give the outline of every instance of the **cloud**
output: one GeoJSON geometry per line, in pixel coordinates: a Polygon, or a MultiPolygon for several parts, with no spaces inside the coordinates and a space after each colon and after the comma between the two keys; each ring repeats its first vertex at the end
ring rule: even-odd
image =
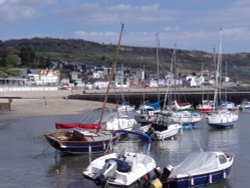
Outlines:
{"type": "MultiPolygon", "coordinates": [[[[199,50],[208,51],[212,52],[213,48],[214,47],[218,49],[219,41],[219,29],[211,31],[203,30],[183,30],[179,29],[173,32],[165,31],[159,33],[159,37],[162,48],[173,48],[174,44],[177,43],[177,48],[182,49],[194,49],[199,50]]],[[[223,28],[223,51],[226,53],[231,53],[237,51],[237,47],[245,43],[245,41],[250,39],[250,30],[246,28],[223,28]],[[234,46],[230,45],[233,43],[235,44],[234,46]]],[[[124,33],[122,39],[122,45],[136,46],[149,47],[156,47],[156,43],[155,32],[145,32],[136,32],[124,33]]],[[[85,40],[97,42],[102,43],[111,43],[116,44],[120,33],[114,32],[93,32],[77,31],[73,33],[73,38],[81,38],[85,40]]]]}
{"type": "Polygon", "coordinates": [[[6,22],[4,23],[11,22],[25,19],[29,19],[33,18],[37,11],[37,8],[41,6],[53,3],[56,0],[24,0],[26,1],[20,0],[0,0],[0,22],[6,22]]]}
{"type": "MultiPolygon", "coordinates": [[[[123,44],[138,46],[144,46],[155,47],[155,33],[159,33],[162,47],[173,47],[174,42],[180,47],[186,49],[190,49],[194,48],[204,50],[209,50],[213,44],[217,44],[219,40],[219,27],[223,26],[223,38],[225,43],[229,43],[228,48],[234,49],[238,48],[240,50],[245,43],[250,43],[250,28],[248,19],[250,16],[250,0],[235,0],[230,3],[220,2],[197,3],[194,5],[186,2],[182,4],[172,3],[161,0],[156,3],[144,4],[143,2],[117,3],[119,1],[112,1],[108,3],[104,1],[62,0],[0,0],[0,23],[15,22],[29,20],[32,22],[21,23],[27,30],[22,33],[25,35],[35,36],[31,31],[42,34],[46,33],[51,36],[59,36],[78,38],[103,43],[116,43],[119,36],[118,25],[121,21],[125,23],[125,28],[122,40],[123,44]],[[213,4],[219,4],[217,7],[211,6],[205,10],[199,9],[213,4]],[[38,30],[27,29],[32,26],[38,30]],[[44,27],[41,27],[41,22],[44,27]]],[[[2,38],[9,37],[8,33],[2,38]]],[[[16,35],[18,35],[18,27],[16,35]]]]}
{"type": "Polygon", "coordinates": [[[164,31],[170,32],[169,31],[171,32],[174,31],[178,31],[179,29],[177,26],[171,27],[168,26],[164,28],[164,31]]]}
{"type": "Polygon", "coordinates": [[[156,22],[160,22],[170,20],[173,18],[174,11],[168,11],[161,9],[160,5],[156,4],[140,6],[133,6],[129,4],[119,4],[111,6],[94,3],[79,3],[78,1],[77,7],[75,3],[67,4],[67,7],[63,6],[56,9],[50,12],[49,14],[59,17],[63,17],[65,19],[76,20],[82,20],[94,23],[105,24],[110,24],[115,22],[126,21],[126,23],[156,22]]]}
{"type": "Polygon", "coordinates": [[[91,32],[79,31],[75,31],[77,32],[73,32],[73,34],[75,37],[84,38],[85,36],[89,37],[94,36],[94,37],[99,36],[103,37],[108,36],[115,36],[119,35],[119,33],[111,32],[91,32]]]}

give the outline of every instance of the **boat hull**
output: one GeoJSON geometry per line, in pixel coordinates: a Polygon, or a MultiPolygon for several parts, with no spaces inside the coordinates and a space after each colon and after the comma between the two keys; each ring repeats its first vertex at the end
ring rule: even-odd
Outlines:
{"type": "Polygon", "coordinates": [[[209,123],[208,125],[213,128],[218,129],[223,129],[232,128],[234,126],[234,122],[228,122],[226,123],[209,123]]]}
{"type": "Polygon", "coordinates": [[[208,117],[208,125],[213,128],[219,129],[232,128],[237,120],[238,115],[237,117],[236,115],[234,116],[230,111],[229,113],[225,112],[225,113],[223,112],[221,113],[215,113],[208,117]]]}
{"type": "Polygon", "coordinates": [[[110,186],[119,187],[128,187],[134,184],[138,181],[143,177],[154,170],[156,166],[156,164],[153,158],[149,156],[139,153],[135,153],[125,152],[125,153],[120,159],[120,154],[116,153],[112,153],[101,157],[91,162],[91,163],[83,173],[84,177],[85,178],[93,181],[99,186],[104,184],[102,183],[104,183],[110,186]],[[125,170],[120,168],[122,165],[118,168],[119,164],[115,170],[111,170],[107,169],[112,165],[106,165],[109,159],[117,161],[119,163],[125,165],[122,167],[128,166],[129,168],[125,170]],[[101,176],[102,177],[103,177],[106,176],[106,181],[99,182],[101,176]],[[110,172],[109,174],[106,172],[110,172]],[[104,175],[102,176],[99,175],[104,175]]]}
{"type": "Polygon", "coordinates": [[[50,145],[60,152],[72,154],[83,154],[100,153],[110,149],[112,149],[112,143],[116,142],[118,138],[119,137],[111,137],[113,138],[97,141],[89,141],[91,142],[85,141],[71,141],[59,139],[55,136],[53,136],[50,134],[46,135],[45,136],[45,137],[50,145]]]}
{"type": "Polygon", "coordinates": [[[192,186],[196,187],[197,186],[202,186],[211,184],[216,183],[222,180],[222,179],[226,179],[230,172],[231,168],[231,167],[221,170],[217,171],[215,171],[211,173],[202,174],[191,177],[187,176],[188,177],[178,178],[172,179],[163,184],[163,187],[166,188],[187,188],[192,186]]]}
{"type": "Polygon", "coordinates": [[[176,112],[178,113],[174,113],[170,116],[170,120],[171,118],[174,122],[182,124],[194,124],[199,122],[200,120],[201,122],[202,116],[201,118],[200,114],[196,113],[182,112],[176,112]]]}
{"type": "Polygon", "coordinates": [[[168,129],[163,131],[154,131],[152,137],[151,135],[152,139],[157,140],[163,140],[171,138],[177,135],[180,129],[181,129],[181,125],[177,124],[173,124],[175,125],[170,125],[168,129]]]}
{"type": "Polygon", "coordinates": [[[198,111],[202,113],[208,113],[212,112],[212,108],[199,108],[198,111]]]}

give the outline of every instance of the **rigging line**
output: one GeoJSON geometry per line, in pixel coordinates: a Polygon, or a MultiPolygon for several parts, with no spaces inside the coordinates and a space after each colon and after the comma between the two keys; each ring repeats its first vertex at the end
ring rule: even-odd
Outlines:
{"type": "Polygon", "coordinates": [[[194,138],[197,143],[197,145],[198,145],[201,152],[203,151],[203,150],[199,141],[198,140],[196,135],[194,131],[193,132],[192,124],[191,126],[191,130],[194,138]]]}
{"type": "Polygon", "coordinates": [[[34,159],[36,158],[39,157],[49,149],[50,145],[48,145],[41,153],[31,158],[34,159]]]}
{"type": "MultiPolygon", "coordinates": [[[[119,38],[117,47],[116,48],[116,52],[114,60],[114,63],[112,67],[111,74],[109,78],[108,86],[106,92],[104,101],[103,106],[103,110],[106,106],[106,105],[108,98],[109,91],[112,79],[113,79],[115,68],[118,60],[119,54],[120,46],[122,35],[124,28],[124,23],[121,23],[121,29],[119,38]]],[[[103,117],[103,113],[104,113],[102,110],[101,116],[99,122],[101,122],[103,117]]]]}

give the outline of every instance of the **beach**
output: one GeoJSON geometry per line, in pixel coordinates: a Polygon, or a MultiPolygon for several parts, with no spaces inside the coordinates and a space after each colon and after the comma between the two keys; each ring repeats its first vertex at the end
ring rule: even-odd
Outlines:
{"type": "MultiPolygon", "coordinates": [[[[10,101],[7,97],[11,97],[11,110],[0,110],[0,125],[3,125],[7,123],[12,120],[16,120],[31,117],[61,115],[79,114],[83,113],[90,112],[98,108],[101,108],[103,104],[102,102],[89,101],[85,100],[79,100],[67,99],[68,95],[73,94],[78,94],[79,91],[57,90],[59,91],[49,91],[37,92],[33,91],[27,92],[2,92],[0,95],[2,97],[6,97],[0,99],[1,102],[7,103],[10,101]]],[[[107,107],[113,108],[116,106],[113,104],[107,104],[107,107]]]]}

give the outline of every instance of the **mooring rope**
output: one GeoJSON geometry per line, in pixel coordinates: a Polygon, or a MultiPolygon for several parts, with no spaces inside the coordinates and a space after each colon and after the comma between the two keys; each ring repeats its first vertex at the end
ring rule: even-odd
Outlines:
{"type": "Polygon", "coordinates": [[[191,125],[191,130],[194,138],[197,143],[197,145],[198,145],[201,152],[203,151],[203,150],[199,141],[197,138],[197,137],[194,131],[193,130],[192,126],[191,125]]]}
{"type": "Polygon", "coordinates": [[[50,145],[48,145],[41,153],[31,158],[33,158],[34,159],[38,157],[39,157],[49,149],[50,145]]]}

